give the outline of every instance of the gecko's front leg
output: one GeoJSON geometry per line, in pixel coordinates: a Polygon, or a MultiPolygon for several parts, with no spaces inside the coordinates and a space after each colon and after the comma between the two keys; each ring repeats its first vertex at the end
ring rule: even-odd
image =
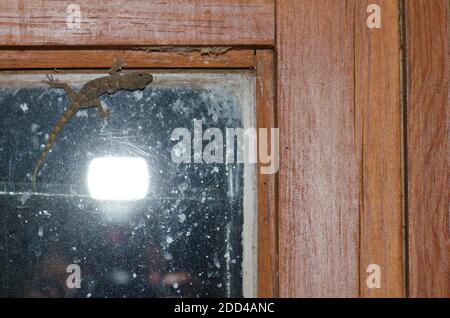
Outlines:
{"type": "Polygon", "coordinates": [[[116,58],[112,66],[109,70],[108,73],[111,75],[115,75],[121,71],[124,64],[123,59],[119,57],[120,58],[116,58]]]}

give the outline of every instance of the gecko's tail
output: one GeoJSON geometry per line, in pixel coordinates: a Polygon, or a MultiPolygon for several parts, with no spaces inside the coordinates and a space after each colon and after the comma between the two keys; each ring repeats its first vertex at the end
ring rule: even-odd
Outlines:
{"type": "Polygon", "coordinates": [[[33,188],[35,188],[35,185],[38,174],[51,148],[60,131],[71,117],[75,114],[77,110],[77,106],[71,105],[65,112],[54,127],[43,150],[42,151],[39,158],[36,162],[31,176],[31,180],[33,184],[33,188]]]}

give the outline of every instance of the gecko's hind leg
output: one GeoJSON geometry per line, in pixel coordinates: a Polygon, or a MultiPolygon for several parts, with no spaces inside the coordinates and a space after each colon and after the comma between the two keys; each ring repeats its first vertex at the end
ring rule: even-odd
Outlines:
{"type": "Polygon", "coordinates": [[[64,89],[69,98],[71,102],[75,100],[77,95],[77,94],[73,89],[71,86],[66,83],[59,82],[55,80],[54,80],[53,76],[49,75],[47,75],[48,81],[44,81],[43,83],[47,84],[52,88],[59,88],[64,89]]]}
{"type": "Polygon", "coordinates": [[[108,72],[110,75],[114,75],[121,71],[124,64],[124,63],[121,57],[117,58],[116,58],[112,66],[109,70],[108,72]]]}
{"type": "Polygon", "coordinates": [[[105,110],[102,105],[100,101],[101,100],[96,99],[89,101],[81,106],[84,108],[96,107],[99,113],[99,115],[101,118],[105,118],[109,116],[110,114],[110,110],[105,110]]]}

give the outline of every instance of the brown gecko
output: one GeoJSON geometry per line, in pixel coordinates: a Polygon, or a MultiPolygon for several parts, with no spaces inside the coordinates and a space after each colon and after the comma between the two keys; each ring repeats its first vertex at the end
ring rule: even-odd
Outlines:
{"type": "Polygon", "coordinates": [[[66,123],[76,114],[78,110],[94,107],[98,108],[99,114],[102,118],[109,116],[109,111],[104,110],[99,99],[100,96],[107,93],[112,94],[119,90],[127,90],[131,91],[143,89],[154,80],[152,75],[147,73],[135,71],[121,74],[122,62],[117,59],[109,71],[110,76],[96,78],[84,84],[81,88],[78,93],[74,91],[72,87],[65,83],[55,81],[52,76],[48,76],[49,81],[44,82],[52,88],[59,88],[64,89],[70,100],[70,105],[54,127],[42,152],[38,160],[35,165],[31,178],[34,185],[40,169],[48,153],[59,133],[66,123]]]}

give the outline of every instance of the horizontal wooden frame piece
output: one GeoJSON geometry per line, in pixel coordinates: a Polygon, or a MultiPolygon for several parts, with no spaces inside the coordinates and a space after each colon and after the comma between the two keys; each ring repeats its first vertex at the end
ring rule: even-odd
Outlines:
{"type": "Polygon", "coordinates": [[[147,49],[125,50],[0,50],[0,69],[43,69],[110,68],[116,58],[120,58],[124,61],[127,68],[254,68],[255,64],[254,50],[225,50],[221,48],[175,50],[167,52],[152,51],[147,49]]]}
{"type": "Polygon", "coordinates": [[[45,45],[70,46],[127,46],[144,45],[148,46],[173,45],[198,45],[202,46],[219,45],[236,45],[273,47],[275,39],[275,0],[187,0],[169,1],[147,0],[119,0],[99,1],[87,0],[73,3],[62,0],[25,0],[17,1],[8,0],[0,2],[0,46],[41,46],[45,45]]]}

